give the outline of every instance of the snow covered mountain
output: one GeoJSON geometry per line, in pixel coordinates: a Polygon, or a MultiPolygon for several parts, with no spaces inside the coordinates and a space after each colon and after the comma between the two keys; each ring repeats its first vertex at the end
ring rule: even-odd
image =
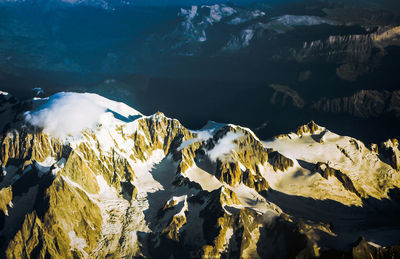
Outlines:
{"type": "Polygon", "coordinates": [[[21,101],[1,91],[0,98],[0,166],[0,218],[1,258],[131,258],[135,257],[158,258],[300,258],[349,256],[355,258],[364,258],[368,255],[385,257],[400,256],[400,231],[399,216],[400,158],[399,142],[395,139],[368,146],[356,139],[338,135],[312,122],[299,127],[296,131],[278,136],[271,140],[262,141],[249,129],[235,125],[210,122],[199,130],[188,130],[177,119],[171,119],[159,112],[148,117],[123,103],[115,102],[94,94],[82,93],[59,93],[48,98],[37,98],[21,101]]]}

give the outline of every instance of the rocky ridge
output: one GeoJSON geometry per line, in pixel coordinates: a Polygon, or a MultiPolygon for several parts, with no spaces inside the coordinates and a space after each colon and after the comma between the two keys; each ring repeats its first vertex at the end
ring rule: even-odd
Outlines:
{"type": "Polygon", "coordinates": [[[311,108],[322,112],[339,113],[347,114],[353,116],[363,118],[378,117],[387,114],[393,114],[396,118],[400,118],[400,109],[399,105],[400,95],[400,91],[395,91],[391,92],[386,90],[382,91],[374,90],[362,90],[350,96],[335,98],[321,98],[320,100],[316,101],[311,104],[311,108]]]}
{"type": "Polygon", "coordinates": [[[380,60],[387,54],[385,50],[388,46],[398,46],[400,42],[400,26],[378,26],[375,31],[367,32],[364,34],[340,35],[331,35],[325,40],[320,40],[304,42],[302,49],[296,50],[293,53],[294,58],[299,62],[304,62],[323,57],[326,61],[338,64],[336,71],[337,76],[344,80],[353,81],[362,75],[374,70],[380,64],[380,60]]]}
{"type": "MultiPolygon", "coordinates": [[[[283,135],[269,142],[262,142],[251,130],[239,126],[211,123],[202,129],[194,131],[187,129],[177,120],[168,118],[160,112],[148,117],[135,111],[121,112],[113,101],[103,100],[107,107],[95,127],[85,129],[77,136],[56,137],[24,121],[24,113],[46,103],[49,99],[38,99],[22,102],[2,93],[0,97],[11,101],[1,102],[1,115],[14,111],[15,115],[10,123],[2,123],[0,163],[2,172],[0,179],[0,216],[1,256],[8,258],[69,258],[122,257],[235,258],[243,257],[266,258],[279,254],[288,257],[302,256],[307,257],[319,256],[330,250],[345,251],[361,234],[371,241],[382,228],[364,226],[363,220],[355,225],[357,230],[348,228],[342,218],[350,217],[356,209],[358,218],[367,219],[374,217],[378,207],[384,213],[397,211],[396,201],[391,200],[391,191],[400,187],[399,167],[400,153],[397,140],[386,141],[380,148],[369,149],[358,140],[339,136],[312,122],[302,126],[294,133],[283,135]],[[328,200],[335,202],[335,206],[314,206],[316,210],[329,211],[337,208],[340,214],[316,218],[300,208],[309,206],[309,198],[322,202],[328,200]],[[385,200],[390,206],[382,207],[378,200],[385,200]],[[297,197],[302,197],[295,206],[290,206],[297,197]],[[372,199],[377,202],[365,202],[372,199]]],[[[382,238],[382,247],[396,244],[382,238]]],[[[384,224],[392,224],[390,216],[384,224]]]]}

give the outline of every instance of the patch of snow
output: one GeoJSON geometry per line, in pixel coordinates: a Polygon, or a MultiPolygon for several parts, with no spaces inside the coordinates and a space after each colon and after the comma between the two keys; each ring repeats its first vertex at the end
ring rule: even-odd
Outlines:
{"type": "Polygon", "coordinates": [[[179,203],[183,202],[183,205],[181,210],[176,214],[174,215],[177,216],[185,216],[185,212],[189,211],[188,210],[188,208],[187,195],[180,196],[178,200],[180,200],[179,203]]]}
{"type": "Polygon", "coordinates": [[[226,124],[219,123],[212,121],[208,121],[206,125],[204,126],[199,130],[191,130],[189,131],[197,135],[197,139],[205,141],[213,137],[214,133],[222,127],[226,125],[226,124]]]}
{"type": "Polygon", "coordinates": [[[231,238],[232,238],[234,233],[232,228],[228,228],[226,231],[224,239],[224,244],[221,249],[222,251],[226,251],[228,249],[230,242],[231,238]]]}
{"type": "Polygon", "coordinates": [[[238,162],[239,167],[242,172],[245,172],[246,170],[246,168],[242,163],[238,162]]]}
{"type": "Polygon", "coordinates": [[[118,194],[115,189],[108,184],[102,175],[97,175],[96,178],[99,188],[99,195],[104,198],[113,198],[118,197],[118,194]]]}
{"type": "Polygon", "coordinates": [[[264,214],[268,212],[269,213],[278,214],[282,213],[281,209],[275,205],[271,203],[269,203],[266,199],[253,189],[248,187],[243,184],[241,184],[235,187],[228,187],[230,188],[234,191],[242,205],[247,208],[252,209],[259,212],[260,213],[264,214]]]}
{"type": "Polygon", "coordinates": [[[368,244],[376,248],[381,248],[381,246],[373,242],[369,241],[368,240],[368,244]]]}
{"type": "Polygon", "coordinates": [[[287,157],[293,159],[291,160],[299,159],[314,163],[322,161],[329,161],[331,160],[342,161],[343,155],[337,147],[338,144],[342,143],[347,141],[347,139],[331,132],[327,132],[324,136],[325,143],[323,144],[315,141],[311,135],[305,135],[300,138],[295,134],[292,133],[288,135],[291,138],[282,139],[271,141],[264,141],[264,146],[268,148],[272,148],[287,157]]]}
{"type": "Polygon", "coordinates": [[[155,192],[164,188],[159,182],[155,180],[150,172],[154,166],[154,165],[160,163],[164,159],[165,155],[163,149],[159,149],[153,151],[150,157],[144,162],[139,161],[131,164],[132,168],[135,172],[135,176],[134,184],[140,192],[155,192]]]}
{"type": "Polygon", "coordinates": [[[67,177],[61,176],[68,184],[83,191],[91,201],[97,205],[100,209],[103,221],[98,246],[91,252],[90,257],[103,258],[109,253],[116,252],[119,248],[129,246],[129,250],[137,246],[137,231],[150,232],[142,211],[148,208],[148,203],[139,197],[138,199],[133,201],[131,207],[128,201],[118,196],[117,192],[111,185],[110,187],[102,176],[97,176],[96,179],[100,189],[98,194],[91,194],[87,192],[78,184],[67,177]],[[119,241],[122,236],[124,236],[124,241],[121,245],[119,241]]]}
{"type": "Polygon", "coordinates": [[[190,139],[182,142],[180,146],[177,149],[177,151],[181,151],[183,149],[188,147],[193,144],[197,142],[202,141],[202,139],[200,138],[193,138],[195,139],[190,139]]]}
{"type": "Polygon", "coordinates": [[[74,231],[70,231],[68,234],[71,242],[70,243],[71,246],[80,250],[81,249],[85,248],[87,246],[85,240],[85,239],[77,237],[75,232],[74,231]]]}
{"type": "Polygon", "coordinates": [[[70,241],[70,246],[75,249],[81,252],[86,259],[88,257],[87,253],[84,250],[84,249],[87,245],[85,241],[85,239],[77,237],[75,232],[74,231],[70,231],[68,234],[70,241]]]}
{"type": "MultiPolygon", "coordinates": [[[[66,160],[65,158],[61,158],[58,162],[54,157],[48,156],[45,160],[41,162],[35,161],[35,166],[38,170],[39,172],[39,176],[43,176],[42,175],[47,173],[50,172],[51,167],[54,167],[51,172],[55,176],[57,173],[59,171],[65,166],[66,160]]],[[[26,171],[28,169],[27,167],[26,171]]]]}
{"type": "Polygon", "coordinates": [[[222,186],[222,183],[213,175],[203,170],[195,165],[194,166],[188,169],[184,172],[184,175],[191,181],[198,183],[202,188],[202,189],[210,192],[219,188],[222,186]]]}
{"type": "Polygon", "coordinates": [[[56,159],[54,157],[48,156],[44,161],[40,162],[36,161],[35,165],[36,167],[42,175],[43,174],[48,173],[52,165],[56,163],[56,159]]]}
{"type": "Polygon", "coordinates": [[[252,130],[246,127],[244,127],[232,124],[227,124],[231,127],[236,129],[240,129],[245,131],[251,134],[253,138],[259,141],[260,141],[260,140],[252,130]]]}

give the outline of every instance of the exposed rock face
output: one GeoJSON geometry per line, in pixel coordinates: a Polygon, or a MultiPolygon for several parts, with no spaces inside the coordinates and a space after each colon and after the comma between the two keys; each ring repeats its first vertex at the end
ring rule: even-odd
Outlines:
{"type": "Polygon", "coordinates": [[[399,105],[400,97],[400,91],[395,91],[391,92],[387,91],[369,90],[362,90],[351,96],[331,99],[323,98],[312,104],[313,109],[324,112],[339,113],[343,113],[362,118],[378,117],[387,114],[393,114],[396,118],[400,118],[400,109],[399,105]]]}
{"type": "Polygon", "coordinates": [[[274,149],[269,149],[269,154],[270,164],[272,164],[274,170],[277,171],[277,170],[286,171],[286,170],[294,165],[293,161],[290,159],[275,151],[272,150],[274,149]]]}
{"type": "MultiPolygon", "coordinates": [[[[187,221],[185,213],[187,212],[188,208],[187,200],[187,196],[185,196],[183,201],[181,201],[182,205],[182,207],[178,214],[173,215],[171,219],[168,223],[166,227],[161,231],[161,235],[170,240],[172,240],[176,242],[179,242],[179,232],[183,225],[184,225],[188,222],[187,221]]],[[[165,207],[164,205],[163,211],[167,210],[165,209],[170,209],[176,206],[175,202],[176,202],[174,199],[172,204],[167,203],[165,207]]]]}
{"type": "Polygon", "coordinates": [[[317,132],[320,129],[317,124],[316,125],[314,121],[312,121],[308,123],[299,127],[296,132],[296,133],[298,136],[302,136],[306,134],[313,134],[317,132]]]}
{"type": "Polygon", "coordinates": [[[330,36],[325,40],[321,40],[306,42],[304,42],[303,49],[294,52],[294,54],[296,61],[303,62],[320,58],[321,56],[325,58],[327,62],[332,62],[341,64],[337,67],[336,72],[337,76],[344,80],[350,81],[354,81],[361,75],[374,70],[379,64],[381,59],[386,55],[385,48],[392,45],[399,46],[400,31],[400,27],[392,27],[380,26],[376,31],[370,32],[366,32],[365,34],[345,35],[334,35],[330,36]]]}
{"type": "Polygon", "coordinates": [[[207,143],[211,147],[229,132],[231,132],[241,135],[236,141],[237,148],[232,152],[223,160],[217,160],[216,177],[220,180],[226,182],[232,186],[241,183],[243,183],[251,188],[254,188],[258,191],[266,190],[268,188],[268,184],[261,174],[259,169],[259,165],[265,165],[268,161],[268,154],[262,143],[257,139],[253,133],[249,132],[249,130],[238,127],[228,126],[220,129],[215,135],[211,142],[207,143]]]}
{"type": "MultiPolygon", "coordinates": [[[[34,129],[19,119],[15,121],[12,128],[4,130],[0,136],[0,163],[1,167],[0,188],[0,222],[1,258],[103,258],[107,257],[190,258],[268,258],[278,254],[284,257],[313,257],[321,255],[321,249],[340,249],[324,242],[330,238],[351,236],[341,218],[351,217],[352,213],[342,208],[342,204],[361,206],[363,199],[388,197],[388,189],[399,187],[398,160],[398,142],[393,139],[373,153],[359,141],[351,139],[342,140],[314,122],[299,127],[297,131],[278,138],[271,144],[260,141],[249,129],[233,125],[213,125],[197,131],[188,130],[177,121],[159,113],[149,116],[123,116],[112,108],[117,106],[111,103],[95,127],[83,130],[80,136],[53,137],[40,129],[34,129]],[[310,196],[315,201],[323,202],[328,199],[335,201],[343,217],[334,214],[326,218],[323,212],[331,206],[315,206],[314,210],[322,209],[321,219],[318,213],[299,215],[292,208],[308,208],[310,196]],[[317,155],[317,152],[301,152],[301,157],[282,148],[286,142],[296,143],[295,151],[308,147],[328,148],[331,162],[323,154],[317,160],[308,158],[307,154],[317,155]],[[355,168],[366,160],[377,166],[371,171],[363,172],[365,177],[381,179],[367,184],[368,179],[359,179],[358,174],[344,168],[355,168]],[[290,200],[294,192],[302,198],[293,204],[290,200]],[[394,168],[387,165],[387,161],[396,162],[394,168]],[[338,225],[338,233],[330,224],[338,225]]],[[[24,118],[18,113],[16,118],[24,118]]]]}
{"type": "Polygon", "coordinates": [[[314,170],[320,173],[325,179],[329,179],[329,177],[336,177],[342,184],[345,189],[354,193],[358,196],[360,196],[359,192],[356,189],[353,184],[353,183],[349,177],[345,174],[340,171],[333,168],[329,167],[329,165],[325,163],[318,162],[315,166],[314,170]]]}
{"type": "Polygon", "coordinates": [[[222,182],[224,182],[231,186],[235,186],[242,183],[245,185],[260,191],[268,189],[268,184],[261,174],[259,166],[268,163],[268,153],[262,144],[254,134],[247,129],[231,125],[227,125],[217,130],[211,139],[194,141],[174,154],[175,159],[181,159],[179,167],[178,173],[183,173],[195,164],[196,155],[203,156],[208,153],[213,152],[213,148],[218,148],[219,142],[226,138],[229,133],[237,134],[237,138],[233,141],[235,148],[224,154],[215,161],[215,177],[222,182]]]}
{"type": "Polygon", "coordinates": [[[4,214],[8,216],[8,211],[7,206],[12,207],[12,202],[11,204],[12,198],[12,189],[11,187],[7,187],[0,190],[0,209],[4,214]]]}
{"type": "Polygon", "coordinates": [[[209,202],[201,212],[200,215],[204,220],[203,229],[207,243],[202,249],[202,258],[219,258],[220,256],[239,257],[257,256],[256,245],[257,239],[252,235],[259,236],[259,229],[263,224],[263,217],[252,210],[244,209],[237,209],[234,207],[226,208],[240,203],[235,194],[222,187],[210,194],[211,198],[209,202]]]}

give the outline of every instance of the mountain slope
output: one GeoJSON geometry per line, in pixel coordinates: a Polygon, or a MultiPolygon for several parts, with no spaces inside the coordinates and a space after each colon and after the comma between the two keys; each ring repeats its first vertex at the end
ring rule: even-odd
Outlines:
{"type": "Polygon", "coordinates": [[[211,122],[201,129],[195,131],[187,129],[177,120],[168,118],[162,113],[146,116],[127,106],[93,94],[60,93],[48,98],[20,101],[3,92],[0,112],[2,116],[0,196],[0,229],[2,257],[13,258],[59,257],[64,258],[142,257],[159,258],[172,257],[234,258],[307,257],[348,252],[360,235],[366,239],[358,245],[366,249],[375,249],[380,253],[395,254],[397,248],[371,248],[369,240],[381,246],[397,245],[400,229],[396,216],[400,209],[395,195],[400,185],[399,167],[400,153],[397,139],[369,148],[354,138],[339,136],[312,122],[301,127],[295,132],[264,142],[247,128],[211,122]]]}

